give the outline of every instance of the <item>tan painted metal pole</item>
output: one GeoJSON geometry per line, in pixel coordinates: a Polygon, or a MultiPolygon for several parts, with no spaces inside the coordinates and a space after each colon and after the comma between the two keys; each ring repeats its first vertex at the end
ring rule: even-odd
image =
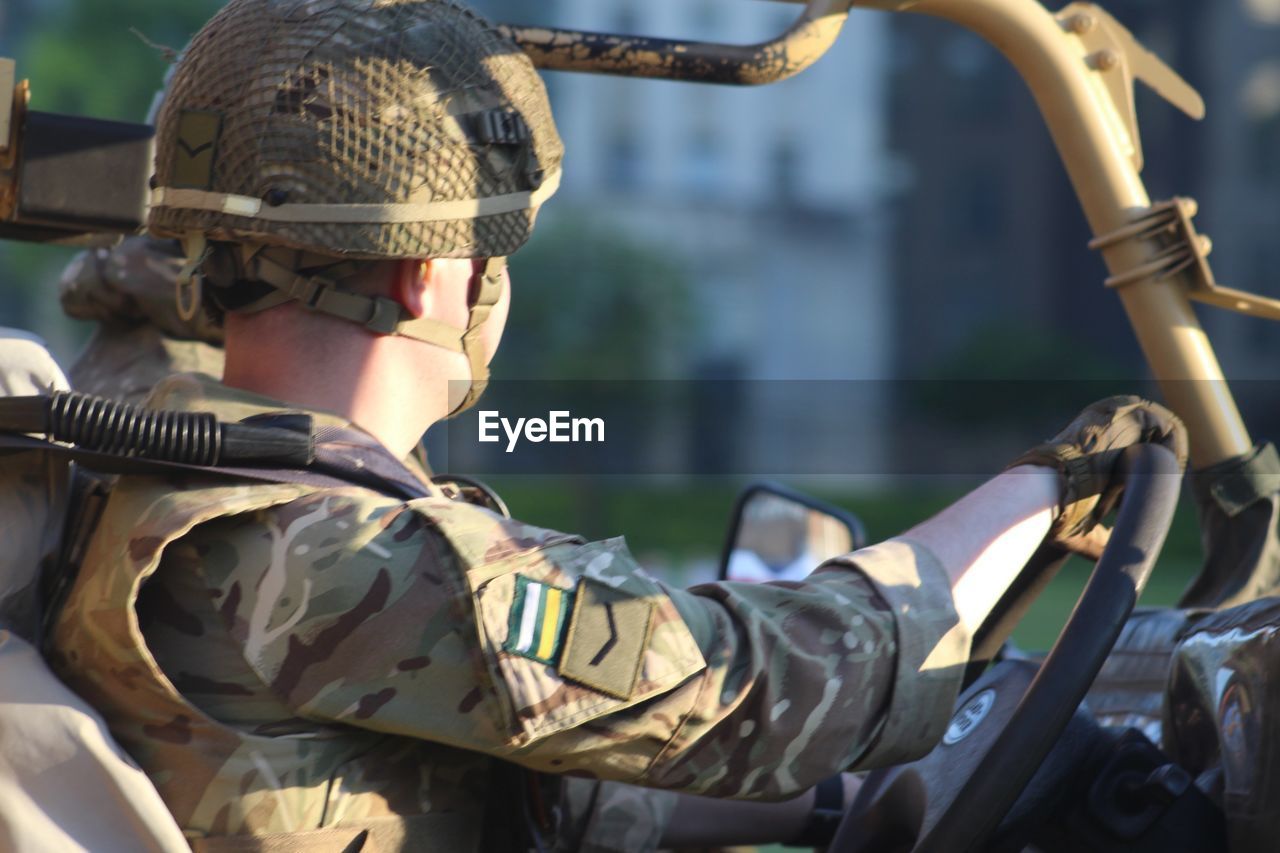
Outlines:
{"type": "MultiPolygon", "coordinates": [[[[1151,204],[1132,157],[1124,122],[1082,45],[1036,0],[863,0],[857,5],[931,15],[960,24],[987,40],[1009,59],[1029,85],[1042,112],[1095,235],[1108,234],[1138,218],[1151,204]]],[[[1158,281],[1146,278],[1118,290],[1142,349],[1168,403],[1186,421],[1191,437],[1193,463],[1200,468],[1250,451],[1252,443],[1210,344],[1187,298],[1187,272],[1158,281]]],[[[1102,250],[1112,275],[1122,274],[1152,260],[1160,248],[1154,243],[1129,240],[1102,250]]]]}
{"type": "Polygon", "coordinates": [[[852,0],[786,0],[806,5],[798,19],[778,38],[757,44],[736,45],[646,37],[629,34],[596,33],[545,27],[503,25],[500,30],[518,44],[540,69],[739,85],[763,85],[787,79],[807,69],[832,47],[846,22],[852,0]]]}
{"type": "MultiPolygon", "coordinates": [[[[1182,416],[1190,430],[1192,461],[1199,468],[1250,452],[1253,446],[1215,355],[1188,299],[1194,269],[1163,275],[1168,266],[1167,241],[1153,233],[1112,239],[1116,233],[1148,213],[1152,205],[1140,176],[1141,153],[1132,101],[1133,76],[1142,76],[1168,99],[1194,114],[1203,112],[1199,96],[1145,51],[1098,6],[1078,1],[1056,17],[1036,0],[774,0],[807,6],[798,23],[775,42],[745,47],[513,26],[505,29],[542,68],[754,85],[785,78],[807,67],[832,45],[851,6],[928,14],[964,26],[990,42],[1011,61],[1033,92],[1096,237],[1113,278],[1147,361],[1170,406],[1182,416]]],[[[1220,289],[1213,300],[1206,297],[1202,286],[1201,298],[1217,302],[1232,295],[1220,289]]]]}

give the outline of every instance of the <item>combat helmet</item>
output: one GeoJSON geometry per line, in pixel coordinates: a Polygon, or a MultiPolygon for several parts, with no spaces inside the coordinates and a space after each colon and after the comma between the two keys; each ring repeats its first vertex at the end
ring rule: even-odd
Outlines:
{"type": "Polygon", "coordinates": [[[475,401],[487,375],[478,331],[500,293],[499,275],[506,258],[529,238],[539,207],[558,187],[563,150],[541,79],[527,56],[486,22],[453,0],[232,0],[196,34],[175,65],[157,120],[157,158],[148,226],[154,234],[182,239],[189,262],[178,284],[180,310],[195,312],[203,280],[219,309],[253,313],[292,300],[383,334],[401,334],[467,354],[472,366],[472,388],[455,412],[475,401]],[[359,295],[341,285],[360,259],[455,258],[484,259],[471,289],[471,317],[466,330],[410,316],[392,299],[359,295]]]}

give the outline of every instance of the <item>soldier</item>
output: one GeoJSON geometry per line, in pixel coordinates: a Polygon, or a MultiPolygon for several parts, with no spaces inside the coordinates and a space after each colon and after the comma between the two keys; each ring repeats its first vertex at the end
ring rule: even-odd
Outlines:
{"type": "Polygon", "coordinates": [[[178,315],[174,297],[175,282],[184,263],[181,248],[175,241],[133,236],[111,249],[91,249],[77,255],[63,272],[59,295],[64,312],[72,317],[97,323],[91,339],[70,370],[70,380],[75,390],[134,403],[140,402],[160,380],[174,373],[196,372],[219,378],[223,370],[222,329],[203,308],[188,319],[178,315]]]}
{"type": "Polygon", "coordinates": [[[1161,440],[1185,454],[1185,439],[1174,417],[1155,405],[1119,398],[1086,410],[1064,433],[955,505],[901,537],[830,562],[801,583],[673,589],[644,574],[618,539],[595,543],[528,526],[442,494],[400,464],[430,424],[475,402],[506,319],[510,285],[502,261],[528,238],[539,206],[557,187],[562,151],[539,76],[518,48],[453,0],[233,0],[197,34],[178,62],[160,116],[152,232],[183,240],[188,258],[179,304],[190,311],[201,292],[225,317],[227,363],[222,383],[195,376],[161,380],[148,404],[307,428],[364,474],[367,487],[309,483],[233,484],[218,478],[124,476],[112,493],[54,634],[59,668],[146,771],[197,851],[565,848],[642,850],[659,844],[782,840],[804,833],[813,785],[844,770],[902,762],[930,750],[946,724],[967,658],[969,638],[1042,540],[1066,541],[1094,527],[1119,449],[1140,439],[1161,440]],[[599,780],[722,798],[796,800],[775,807],[653,795],[599,780]],[[571,795],[554,807],[563,778],[571,795]]]}
{"type": "MultiPolygon", "coordinates": [[[[6,547],[0,561],[0,731],[6,733],[0,744],[0,832],[6,850],[156,851],[186,849],[183,837],[148,779],[111,740],[103,723],[92,710],[57,681],[40,658],[40,575],[57,557],[69,492],[67,464],[51,454],[29,452],[0,456],[0,539],[6,547]],[[40,705],[41,714],[31,715],[32,705],[40,705]]],[[[64,271],[61,286],[62,307],[71,316],[96,322],[95,333],[70,372],[80,390],[133,401],[140,401],[160,379],[174,372],[197,371],[220,377],[222,370],[221,331],[203,311],[189,321],[179,318],[174,306],[174,281],[183,259],[175,241],[139,237],[127,239],[114,249],[95,249],[80,253],[64,271]]],[[[68,390],[67,379],[39,340],[23,332],[0,328],[0,396],[18,396],[68,390]]]]}
{"type": "MultiPolygon", "coordinates": [[[[39,623],[37,591],[40,567],[53,558],[56,551],[66,499],[67,473],[64,466],[44,453],[0,455],[0,540],[5,543],[4,553],[0,556],[0,631],[12,631],[29,641],[37,636],[39,623]]],[[[0,397],[31,395],[67,389],[67,380],[39,337],[20,330],[0,327],[0,397]]]]}

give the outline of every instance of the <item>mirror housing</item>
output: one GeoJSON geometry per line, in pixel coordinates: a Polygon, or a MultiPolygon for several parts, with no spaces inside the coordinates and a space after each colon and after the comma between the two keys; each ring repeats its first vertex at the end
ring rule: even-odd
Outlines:
{"type": "Polygon", "coordinates": [[[760,582],[802,579],[827,560],[863,548],[866,543],[865,528],[859,519],[850,512],[776,483],[760,482],[746,487],[735,502],[728,534],[720,561],[719,576],[721,580],[760,582]]]}

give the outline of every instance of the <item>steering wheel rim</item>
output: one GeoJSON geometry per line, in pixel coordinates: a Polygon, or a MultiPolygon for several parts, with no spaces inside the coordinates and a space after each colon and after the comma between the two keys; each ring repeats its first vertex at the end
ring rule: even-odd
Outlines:
{"type": "MultiPolygon", "coordinates": [[[[1172,521],[1181,485],[1181,472],[1173,454],[1162,446],[1143,444],[1129,448],[1121,457],[1118,473],[1126,483],[1112,536],[1058,639],[990,748],[980,757],[967,778],[940,808],[931,808],[910,849],[914,853],[960,853],[977,849],[992,835],[1067,726],[1109,654],[1148,579],[1172,521]]],[[[880,809],[879,795],[893,796],[894,786],[879,789],[873,798],[858,797],[844,818],[828,850],[877,849],[873,840],[858,836],[873,825],[859,819],[880,809]]],[[[894,849],[902,849],[902,837],[885,840],[894,849]]]]}

